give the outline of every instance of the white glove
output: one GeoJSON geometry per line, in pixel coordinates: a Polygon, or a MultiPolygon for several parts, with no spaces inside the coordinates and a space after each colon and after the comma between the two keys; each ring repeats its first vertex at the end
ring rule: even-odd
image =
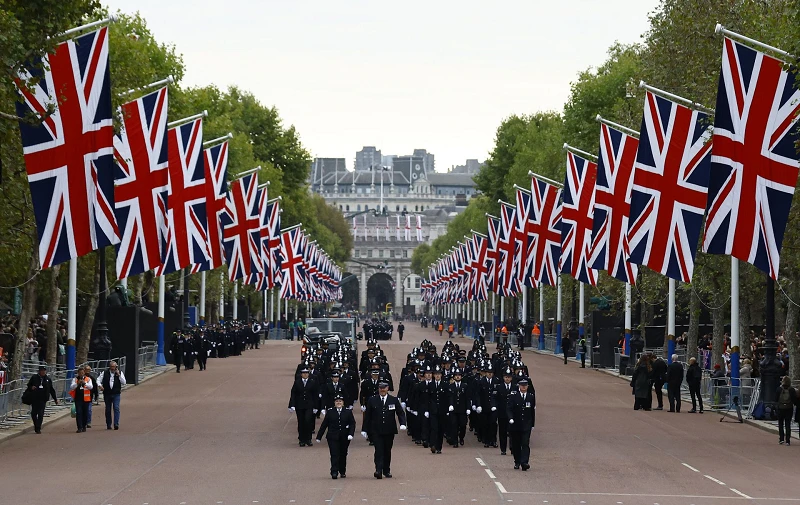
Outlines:
{"type": "Polygon", "coordinates": [[[399,428],[401,431],[405,431],[407,429],[406,425],[400,425],[399,428]]]}
{"type": "Polygon", "coordinates": [[[352,435],[348,435],[347,439],[348,441],[352,441],[354,437],[352,435]]]}
{"type": "Polygon", "coordinates": [[[448,410],[449,412],[453,412],[454,410],[454,406],[450,405],[448,410]]]}
{"type": "Polygon", "coordinates": [[[367,433],[364,431],[362,431],[361,434],[362,437],[367,438],[367,433]]]}
{"type": "Polygon", "coordinates": [[[429,418],[430,417],[429,412],[424,412],[424,414],[425,418],[429,418]]]}
{"type": "Polygon", "coordinates": [[[320,444],[321,442],[321,440],[320,439],[316,439],[316,443],[320,444]]]}
{"type": "Polygon", "coordinates": [[[479,415],[482,411],[482,408],[483,407],[479,406],[476,409],[476,411],[479,415]]]}
{"type": "Polygon", "coordinates": [[[534,429],[534,427],[531,427],[531,431],[535,430],[534,429]]]}
{"type": "Polygon", "coordinates": [[[296,412],[295,411],[295,407],[290,407],[289,409],[290,413],[296,412]]]}
{"type": "Polygon", "coordinates": [[[509,424],[514,424],[514,419],[509,419],[509,424]]]}
{"type": "Polygon", "coordinates": [[[317,414],[318,413],[318,409],[312,409],[313,414],[317,414]]]}
{"type": "Polygon", "coordinates": [[[406,409],[406,404],[405,402],[401,402],[401,407],[404,409],[406,409]]]}
{"type": "Polygon", "coordinates": [[[496,411],[496,407],[491,407],[491,411],[493,412],[496,411]]]}
{"type": "Polygon", "coordinates": [[[321,393],[318,395],[320,399],[321,397],[322,399],[322,394],[321,393]]]}
{"type": "Polygon", "coordinates": [[[409,410],[409,411],[411,414],[416,416],[417,414],[417,412],[412,410],[409,410]]]}
{"type": "Polygon", "coordinates": [[[326,415],[326,409],[322,409],[321,412],[321,413],[323,416],[326,415]]]}
{"type": "Polygon", "coordinates": [[[363,406],[360,407],[362,412],[365,412],[366,410],[366,406],[361,405],[363,406]]]}
{"type": "Polygon", "coordinates": [[[466,411],[466,415],[470,415],[471,414],[471,410],[467,409],[466,411]]]}
{"type": "Polygon", "coordinates": [[[351,405],[347,407],[348,410],[352,410],[353,408],[353,406],[351,405]]]}
{"type": "Polygon", "coordinates": [[[472,410],[476,410],[477,412],[477,407],[474,405],[472,405],[472,410]]]}

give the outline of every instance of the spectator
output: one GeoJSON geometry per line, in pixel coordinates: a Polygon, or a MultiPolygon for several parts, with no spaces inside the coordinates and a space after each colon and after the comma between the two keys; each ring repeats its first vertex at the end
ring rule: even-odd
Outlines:
{"type": "Polygon", "coordinates": [[[777,406],[779,434],[779,444],[783,445],[785,443],[788,447],[790,444],[791,426],[792,414],[794,407],[798,402],[797,394],[795,388],[791,386],[791,378],[783,375],[782,382],[777,391],[777,406]]]}
{"type": "Polygon", "coordinates": [[[38,343],[34,335],[33,328],[29,328],[27,334],[25,349],[25,360],[28,361],[32,360],[37,351],[38,347],[38,343]]]}
{"type": "Polygon", "coordinates": [[[684,377],[684,371],[683,364],[679,362],[677,354],[672,354],[672,363],[668,366],[667,373],[668,400],[670,405],[669,412],[680,412],[681,402],[681,388],[684,377]]]}
{"type": "Polygon", "coordinates": [[[73,398],[76,411],[76,417],[77,433],[85,432],[88,416],[88,409],[91,402],[93,383],[90,377],[86,377],[84,368],[77,368],[77,376],[73,378],[70,388],[70,394],[73,398]]]}
{"type": "Polygon", "coordinates": [[[689,366],[686,373],[686,379],[692,402],[692,408],[689,413],[697,413],[697,404],[699,401],[700,408],[699,413],[704,413],[702,399],[700,392],[700,388],[702,380],[702,370],[699,366],[696,358],[692,357],[689,361],[689,366]]]}
{"type": "Polygon", "coordinates": [[[41,434],[41,430],[45,408],[48,398],[52,397],[53,400],[57,406],[58,402],[52,381],[46,372],[47,368],[44,364],[39,366],[38,374],[31,377],[28,383],[28,389],[33,391],[33,400],[31,404],[31,416],[34,426],[36,434],[41,434]]]}
{"type": "Polygon", "coordinates": [[[638,410],[642,409],[646,411],[650,411],[652,402],[651,395],[651,384],[650,380],[651,368],[650,361],[647,355],[642,355],[638,361],[632,378],[630,383],[635,397],[634,410],[638,410]]]}
{"type": "Polygon", "coordinates": [[[719,363],[714,365],[714,370],[711,376],[713,389],[712,400],[713,404],[717,407],[720,407],[727,402],[727,391],[725,390],[726,382],[726,376],[724,371],[719,363]]]}
{"type": "Polygon", "coordinates": [[[740,379],[751,379],[752,377],[753,368],[751,364],[751,360],[746,358],[743,361],[743,365],[740,369],[740,379]]]}
{"type": "Polygon", "coordinates": [[[658,405],[655,410],[663,410],[663,386],[667,379],[667,375],[668,369],[667,364],[660,356],[650,355],[651,361],[651,368],[652,372],[651,374],[653,385],[655,389],[656,397],[658,405]]]}
{"type": "Polygon", "coordinates": [[[86,427],[91,428],[93,408],[93,405],[99,405],[98,400],[99,391],[98,388],[98,384],[96,376],[92,373],[92,369],[89,365],[85,365],[84,370],[86,376],[90,378],[92,382],[92,386],[91,395],[92,401],[88,406],[87,424],[86,427]]]}
{"type": "Polygon", "coordinates": [[[112,361],[109,366],[108,370],[103,372],[98,380],[100,392],[101,390],[104,396],[106,425],[108,430],[112,429],[112,417],[111,413],[113,407],[113,422],[114,430],[119,430],[121,388],[126,385],[126,380],[123,372],[119,370],[116,362],[112,361]]]}

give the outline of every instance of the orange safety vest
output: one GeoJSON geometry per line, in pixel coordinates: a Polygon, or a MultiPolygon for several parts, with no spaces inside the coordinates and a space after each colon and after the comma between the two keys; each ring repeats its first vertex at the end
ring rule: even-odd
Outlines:
{"type": "Polygon", "coordinates": [[[502,334],[504,335],[508,335],[508,331],[506,326],[503,326],[501,330],[502,334]]]}
{"type": "Polygon", "coordinates": [[[439,328],[438,328],[440,332],[443,331],[443,324],[440,323],[439,326],[439,328]]]}
{"type": "Polygon", "coordinates": [[[454,331],[454,327],[451,323],[448,327],[448,332],[452,332],[454,331]]]}
{"type": "MultiPolygon", "coordinates": [[[[83,392],[83,402],[91,402],[91,393],[92,393],[90,389],[84,387],[83,392]]],[[[84,384],[91,384],[91,377],[84,377],[84,384]]],[[[69,391],[70,396],[75,399],[77,389],[69,391]]]]}
{"type": "Polygon", "coordinates": [[[534,326],[532,330],[532,334],[535,336],[539,336],[540,334],[540,332],[538,324],[534,325],[534,326]]]}

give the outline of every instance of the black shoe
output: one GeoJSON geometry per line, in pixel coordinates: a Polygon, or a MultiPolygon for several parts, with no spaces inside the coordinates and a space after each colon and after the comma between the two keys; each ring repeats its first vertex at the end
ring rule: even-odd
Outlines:
{"type": "MultiPolygon", "coordinates": [[[[83,430],[79,428],[80,429],[77,429],[76,433],[82,433],[83,430]]],[[[783,443],[782,441],[781,444],[783,443]]]]}
{"type": "Polygon", "coordinates": [[[346,477],[346,474],[344,473],[340,473],[340,477],[343,479],[347,478],[346,477]]]}
{"type": "Polygon", "coordinates": [[[488,448],[490,447],[489,444],[484,444],[484,448],[488,448]]]}
{"type": "Polygon", "coordinates": [[[464,444],[464,440],[463,438],[459,440],[459,443],[462,447],[464,444]]]}
{"type": "Polygon", "coordinates": [[[493,448],[498,448],[498,444],[494,443],[489,445],[493,448]]]}
{"type": "Polygon", "coordinates": [[[663,410],[663,407],[661,406],[657,407],[653,410],[663,410]]]}
{"type": "Polygon", "coordinates": [[[519,464],[515,464],[514,467],[515,471],[516,470],[520,468],[520,465],[519,464]]]}
{"type": "Polygon", "coordinates": [[[505,455],[504,456],[507,454],[506,451],[501,451],[501,455],[505,455]]]}
{"type": "Polygon", "coordinates": [[[699,412],[700,414],[704,413],[704,411],[702,408],[699,412]]]}
{"type": "Polygon", "coordinates": [[[299,446],[302,447],[306,445],[305,442],[299,442],[299,446]]]}
{"type": "Polygon", "coordinates": [[[436,454],[442,454],[442,451],[440,450],[436,450],[436,454]]]}
{"type": "Polygon", "coordinates": [[[392,474],[390,473],[384,473],[383,475],[387,478],[391,479],[392,478],[392,474]]]}
{"type": "Polygon", "coordinates": [[[374,472],[374,474],[373,474],[376,479],[382,479],[382,474],[379,472],[374,472]]]}
{"type": "Polygon", "coordinates": [[[309,442],[306,442],[306,445],[310,447],[314,445],[313,444],[311,441],[307,441],[309,442]]]}
{"type": "Polygon", "coordinates": [[[176,370],[177,373],[181,373],[180,372],[179,368],[178,370],[176,370]]]}
{"type": "Polygon", "coordinates": [[[522,471],[527,471],[530,467],[530,465],[528,464],[522,464],[522,471]]]}
{"type": "Polygon", "coordinates": [[[87,423],[86,428],[91,428],[91,426],[92,425],[88,424],[87,423]]]}
{"type": "Polygon", "coordinates": [[[670,409],[670,410],[667,411],[669,412],[673,412],[674,414],[675,410],[670,409]]]}
{"type": "Polygon", "coordinates": [[[427,442],[423,442],[423,444],[422,444],[424,448],[428,448],[429,446],[427,442]]]}
{"type": "Polygon", "coordinates": [[[780,440],[779,443],[781,445],[783,445],[785,442],[782,440],[780,440]]]}
{"type": "Polygon", "coordinates": [[[41,434],[41,430],[39,429],[35,429],[35,433],[37,434],[41,434]]]}
{"type": "Polygon", "coordinates": [[[119,426],[117,425],[115,425],[114,428],[114,430],[119,430],[119,426]]]}
{"type": "Polygon", "coordinates": [[[108,425],[107,428],[107,430],[112,430],[112,426],[108,425]]]}
{"type": "Polygon", "coordinates": [[[687,412],[690,413],[695,413],[697,412],[696,409],[692,408],[694,409],[691,409],[687,412]]]}
{"type": "Polygon", "coordinates": [[[338,478],[337,474],[333,474],[332,473],[331,478],[334,480],[338,479],[338,478]]]}
{"type": "Polygon", "coordinates": [[[374,446],[374,443],[373,442],[369,442],[369,446],[374,446]]]}
{"type": "Polygon", "coordinates": [[[436,453],[436,449],[434,447],[430,447],[430,450],[432,454],[435,454],[436,453]]]}

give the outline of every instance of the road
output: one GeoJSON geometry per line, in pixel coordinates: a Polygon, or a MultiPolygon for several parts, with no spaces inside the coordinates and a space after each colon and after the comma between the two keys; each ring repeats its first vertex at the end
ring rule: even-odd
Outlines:
{"type": "MultiPolygon", "coordinates": [[[[433,455],[401,433],[395,441],[391,480],[373,479],[372,448],[358,435],[351,445],[347,479],[330,480],[326,443],[303,448],[297,446],[295,417],[287,412],[288,395],[299,354],[298,342],[271,342],[240,357],[209,360],[208,371],[169,372],[123,393],[121,431],[105,431],[101,410],[95,414],[94,427],[84,434],[76,434],[73,419],[65,418],[45,426],[43,435],[27,434],[0,444],[0,505],[140,505],[321,504],[488,503],[598,505],[610,504],[687,505],[738,503],[800,503],[796,472],[800,442],[790,448],[777,445],[776,436],[746,425],[719,423],[719,415],[633,411],[630,388],[620,379],[534,353],[525,353],[537,394],[537,423],[532,439],[531,471],[514,471],[512,456],[501,456],[498,449],[485,449],[469,433],[464,446],[456,450],[445,445],[442,455],[433,455]]],[[[383,342],[396,381],[410,347],[429,337],[440,349],[444,339],[409,322],[404,342],[383,342]]],[[[471,348],[471,339],[459,338],[456,343],[471,348]]]]}

